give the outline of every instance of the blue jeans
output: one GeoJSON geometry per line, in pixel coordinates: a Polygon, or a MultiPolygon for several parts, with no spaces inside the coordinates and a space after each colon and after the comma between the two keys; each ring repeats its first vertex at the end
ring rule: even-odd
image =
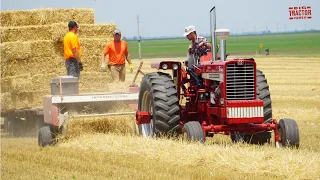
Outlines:
{"type": "Polygon", "coordinates": [[[187,72],[189,73],[190,77],[190,78],[195,84],[196,85],[202,87],[203,87],[203,86],[199,77],[196,73],[194,68],[188,68],[187,72]]]}
{"type": "Polygon", "coordinates": [[[67,59],[65,62],[66,67],[67,71],[67,75],[80,78],[80,72],[77,61],[75,58],[69,58],[71,59],[67,59]]]}

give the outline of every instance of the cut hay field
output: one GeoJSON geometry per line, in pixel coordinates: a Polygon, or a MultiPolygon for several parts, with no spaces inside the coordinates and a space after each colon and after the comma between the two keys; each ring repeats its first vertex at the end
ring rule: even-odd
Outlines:
{"type": "MultiPolygon", "coordinates": [[[[180,140],[142,138],[134,135],[134,116],[128,116],[108,118],[87,119],[80,121],[73,120],[69,130],[70,138],[60,141],[55,147],[39,148],[35,137],[17,138],[8,138],[2,132],[1,141],[1,179],[127,179],[320,179],[320,77],[318,72],[320,68],[320,57],[306,58],[263,56],[257,56],[256,59],[259,69],[265,73],[270,87],[273,110],[273,117],[277,119],[288,117],[295,119],[299,125],[301,142],[299,149],[278,149],[271,145],[258,146],[243,144],[232,144],[229,137],[216,135],[213,139],[209,138],[205,144],[188,143],[180,140]]],[[[150,61],[146,60],[143,69],[145,73],[154,71],[150,68],[150,61]]],[[[127,85],[133,77],[133,74],[127,73],[127,85]]],[[[139,61],[134,61],[135,70],[139,61]]],[[[138,81],[142,80],[140,75],[138,81]]],[[[184,58],[177,58],[178,61],[184,58]]]]}

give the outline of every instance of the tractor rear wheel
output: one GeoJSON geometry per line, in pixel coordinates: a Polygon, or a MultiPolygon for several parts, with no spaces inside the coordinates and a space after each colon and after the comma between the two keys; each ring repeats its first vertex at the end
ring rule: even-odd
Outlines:
{"type": "Polygon", "coordinates": [[[299,148],[299,130],[296,121],[288,118],[283,118],[285,119],[280,119],[278,126],[279,135],[281,139],[280,146],[285,147],[292,147],[299,148]]]}
{"type": "MultiPolygon", "coordinates": [[[[264,113],[264,123],[269,123],[272,119],[272,113],[271,98],[269,88],[269,86],[265,77],[265,76],[262,71],[257,69],[256,72],[256,83],[257,95],[258,99],[263,100],[264,102],[264,109],[263,107],[264,113]]],[[[271,132],[267,131],[263,132],[262,132],[251,135],[244,135],[244,133],[240,132],[231,132],[231,138],[233,142],[241,142],[243,141],[247,143],[254,144],[259,144],[270,143],[271,136],[271,132]]]]}
{"type": "Polygon", "coordinates": [[[197,141],[203,143],[205,142],[205,139],[202,128],[199,122],[197,121],[191,121],[186,123],[185,122],[183,129],[183,139],[185,139],[191,141],[197,141]]]}
{"type": "Polygon", "coordinates": [[[44,126],[40,128],[38,136],[38,145],[42,147],[53,145],[55,141],[54,140],[54,136],[50,127],[51,126],[44,126]]]}
{"type": "Polygon", "coordinates": [[[151,122],[148,124],[144,124],[136,125],[137,130],[138,134],[146,137],[156,135],[164,135],[173,136],[177,135],[181,133],[180,120],[180,113],[179,102],[177,96],[177,92],[176,87],[170,75],[160,72],[156,72],[154,73],[150,73],[145,75],[142,80],[139,95],[138,110],[150,113],[151,117],[151,122]]]}

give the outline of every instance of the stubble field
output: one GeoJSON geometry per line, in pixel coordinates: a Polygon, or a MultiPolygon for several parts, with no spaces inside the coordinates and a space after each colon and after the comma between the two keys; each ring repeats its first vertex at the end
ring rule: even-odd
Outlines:
{"type": "MultiPolygon", "coordinates": [[[[5,133],[1,136],[1,179],[214,179],[320,179],[320,77],[318,72],[320,68],[320,57],[314,57],[294,58],[296,57],[256,56],[257,67],[265,73],[270,87],[273,111],[273,118],[277,119],[289,117],[297,121],[300,132],[300,149],[278,149],[271,145],[258,146],[243,144],[233,144],[228,136],[217,135],[213,138],[208,138],[206,144],[189,143],[179,140],[144,138],[134,135],[134,116],[125,116],[106,119],[96,119],[104,122],[104,130],[91,131],[79,128],[76,136],[72,136],[68,139],[60,142],[55,147],[39,148],[35,137],[15,138],[7,138],[5,133]]],[[[151,61],[145,59],[143,69],[145,73],[155,71],[149,67],[151,61]]],[[[133,74],[127,72],[127,85],[132,80],[133,74]]],[[[135,69],[140,62],[134,61],[135,69]]],[[[183,60],[182,57],[175,60],[183,60]]],[[[142,79],[140,75],[138,82],[142,79]]]]}

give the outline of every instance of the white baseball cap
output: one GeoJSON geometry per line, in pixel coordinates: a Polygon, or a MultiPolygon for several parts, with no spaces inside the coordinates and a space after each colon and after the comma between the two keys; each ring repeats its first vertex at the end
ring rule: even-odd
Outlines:
{"type": "Polygon", "coordinates": [[[193,25],[189,25],[191,26],[187,26],[184,30],[184,32],[183,36],[187,36],[188,35],[192,32],[196,31],[195,27],[193,25]]]}
{"type": "Polygon", "coordinates": [[[116,34],[120,34],[121,36],[121,31],[119,29],[115,29],[113,34],[115,35],[116,34]]]}

